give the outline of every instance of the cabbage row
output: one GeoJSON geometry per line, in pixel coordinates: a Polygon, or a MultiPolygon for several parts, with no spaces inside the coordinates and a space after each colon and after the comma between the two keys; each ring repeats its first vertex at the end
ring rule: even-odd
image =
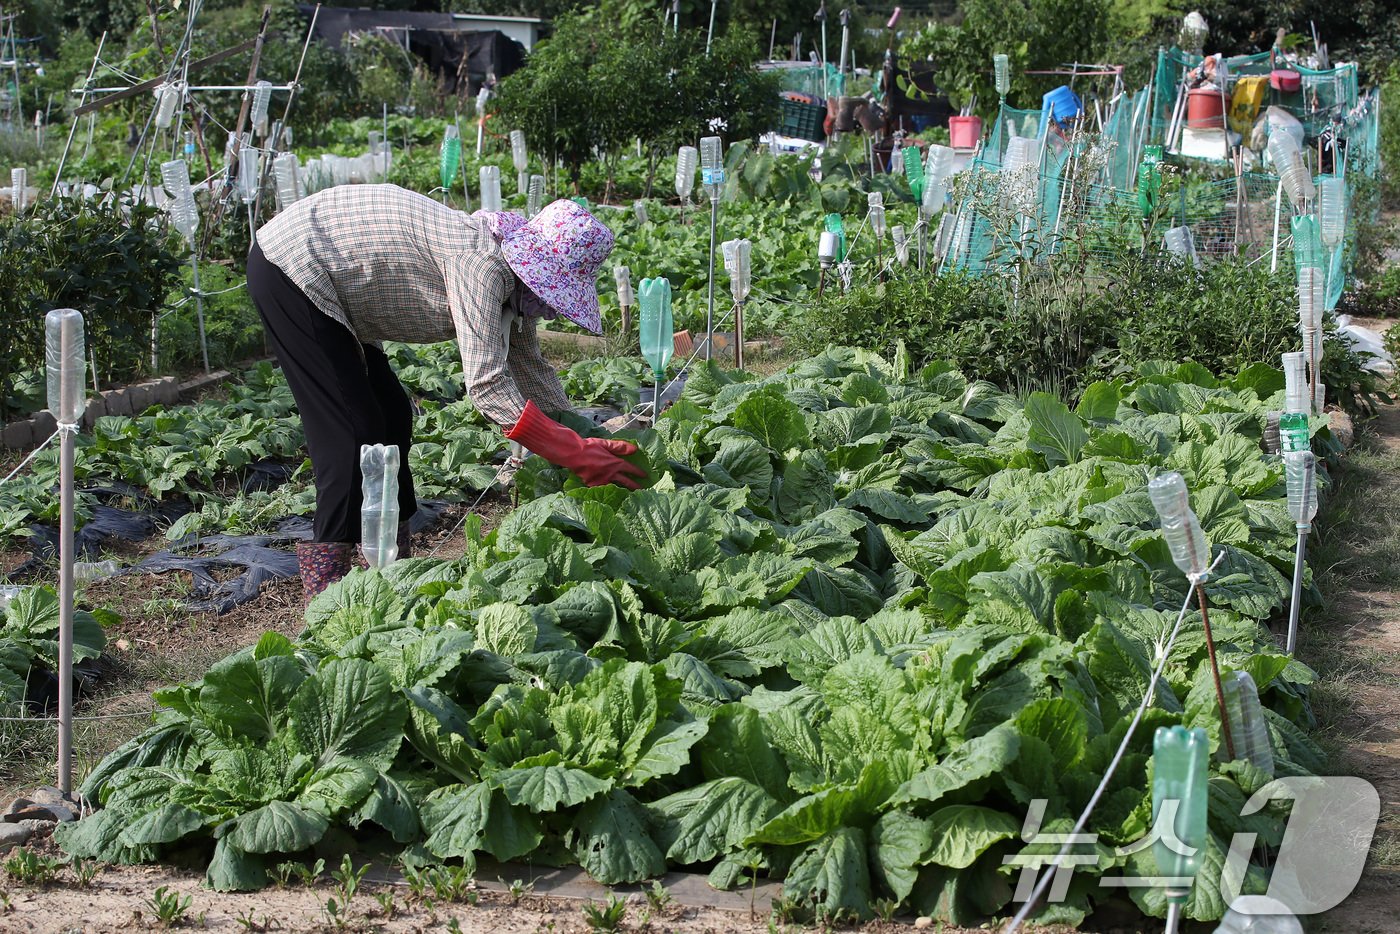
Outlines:
{"type": "MultiPolygon", "coordinates": [[[[487,535],[471,526],[461,560],[404,559],[383,572],[356,572],[312,602],[297,641],[274,634],[214,665],[201,681],[161,690],[155,724],[100,763],[83,788],[104,810],[58,833],[69,853],[120,862],[198,861],[217,890],[259,888],[272,865],[350,836],[366,851],[414,863],[491,858],[581,866],[602,883],[637,882],[683,866],[726,888],[780,877],[790,907],[859,919],[895,904],[960,924],[1006,910],[1020,871],[1014,860],[1048,850],[1021,837],[1031,802],[1046,801],[1043,832],[1066,832],[1119,745],[1185,595],[1144,488],[1159,469],[1182,471],[1222,564],[1207,588],[1222,669],[1248,671],[1260,687],[1279,775],[1319,771],[1323,756],[1307,736],[1309,669],[1279,653],[1264,623],[1287,599],[1292,538],[1279,459],[1259,452],[1263,414],[1283,388],[1279,373],[1261,365],[1223,383],[1190,366],[1090,386],[1074,410],[1041,392],[1021,401],[939,364],[915,373],[862,351],[835,350],[761,381],[698,368],[680,402],[638,439],[651,463],[653,485],[639,492],[582,488],[536,458],[517,477],[525,501],[487,535]]],[[[1099,875],[1155,874],[1149,850],[1121,853],[1151,828],[1149,761],[1154,728],[1180,722],[1220,734],[1201,626],[1195,616],[1173,648],[1156,698],[1091,821],[1097,864],[1078,868],[1065,899],[1040,917],[1075,924],[1115,890],[1096,885],[1099,875]]],[[[1220,867],[1235,832],[1259,835],[1244,888],[1260,888],[1267,849],[1280,843],[1286,813],[1273,807],[1241,819],[1241,804],[1270,777],[1246,761],[1214,763],[1210,847],[1186,913],[1197,920],[1221,916],[1220,867]]],[[[1163,914],[1160,892],[1131,889],[1142,912],[1163,914]]]]}

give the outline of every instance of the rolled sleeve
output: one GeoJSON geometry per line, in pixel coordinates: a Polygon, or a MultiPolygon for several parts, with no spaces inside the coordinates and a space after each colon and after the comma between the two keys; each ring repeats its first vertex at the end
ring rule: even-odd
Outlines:
{"type": "Polygon", "coordinates": [[[571,410],[572,406],[565,393],[557,369],[544,358],[540,345],[535,319],[522,319],[510,335],[509,367],[518,388],[545,413],[557,413],[571,410]]]}
{"type": "Polygon", "coordinates": [[[462,359],[465,389],[474,406],[488,419],[502,427],[514,426],[524,409],[526,399],[507,365],[507,350],[502,311],[510,295],[512,276],[503,259],[478,255],[455,256],[446,265],[446,293],[462,359]]]}

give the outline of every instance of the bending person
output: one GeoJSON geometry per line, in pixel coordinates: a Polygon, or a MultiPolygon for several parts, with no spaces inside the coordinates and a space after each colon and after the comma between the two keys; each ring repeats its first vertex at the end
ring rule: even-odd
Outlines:
{"type": "Polygon", "coordinates": [[[593,332],[601,331],[595,277],[614,245],[610,230],[572,201],[555,201],[529,222],[512,213],[466,214],[391,184],[332,187],[294,203],[259,230],[246,267],[248,288],[299,409],[314,471],[317,497],[312,542],[297,544],[298,565],[307,599],[350,571],[360,532],[361,478],[358,456],[362,443],[399,445],[400,555],[408,555],[407,521],[417,509],[408,456],[413,424],[412,404],[377,341],[425,343],[455,338],[460,348],[467,394],[479,412],[504,429],[507,437],[592,485],[615,483],[634,490],[642,470],[622,459],[637,448],[622,440],[585,439],[546,415],[571,409],[555,369],[542,357],[536,333],[537,319],[561,316],[593,332]]]}

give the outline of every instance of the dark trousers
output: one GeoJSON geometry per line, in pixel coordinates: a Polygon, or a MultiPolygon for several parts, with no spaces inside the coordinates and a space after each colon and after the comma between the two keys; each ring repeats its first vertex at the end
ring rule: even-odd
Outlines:
{"type": "Polygon", "coordinates": [[[255,245],[247,258],[247,286],[298,407],[315,476],[317,503],[313,524],[314,542],[359,542],[362,478],[359,462],[361,444],[398,444],[400,456],[399,488],[400,522],[407,522],[417,509],[408,456],[412,437],[413,413],[409,398],[380,349],[360,343],[349,329],[323,312],[255,245]]]}

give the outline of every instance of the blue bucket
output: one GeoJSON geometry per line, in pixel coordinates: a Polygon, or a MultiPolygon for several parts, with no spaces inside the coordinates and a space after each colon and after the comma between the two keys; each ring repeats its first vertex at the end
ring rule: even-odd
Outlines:
{"type": "Polygon", "coordinates": [[[1077,117],[1083,110],[1080,98],[1067,86],[1061,86],[1043,95],[1043,101],[1040,128],[1040,133],[1043,137],[1046,130],[1048,121],[1052,112],[1057,123],[1062,123],[1077,117]]]}

